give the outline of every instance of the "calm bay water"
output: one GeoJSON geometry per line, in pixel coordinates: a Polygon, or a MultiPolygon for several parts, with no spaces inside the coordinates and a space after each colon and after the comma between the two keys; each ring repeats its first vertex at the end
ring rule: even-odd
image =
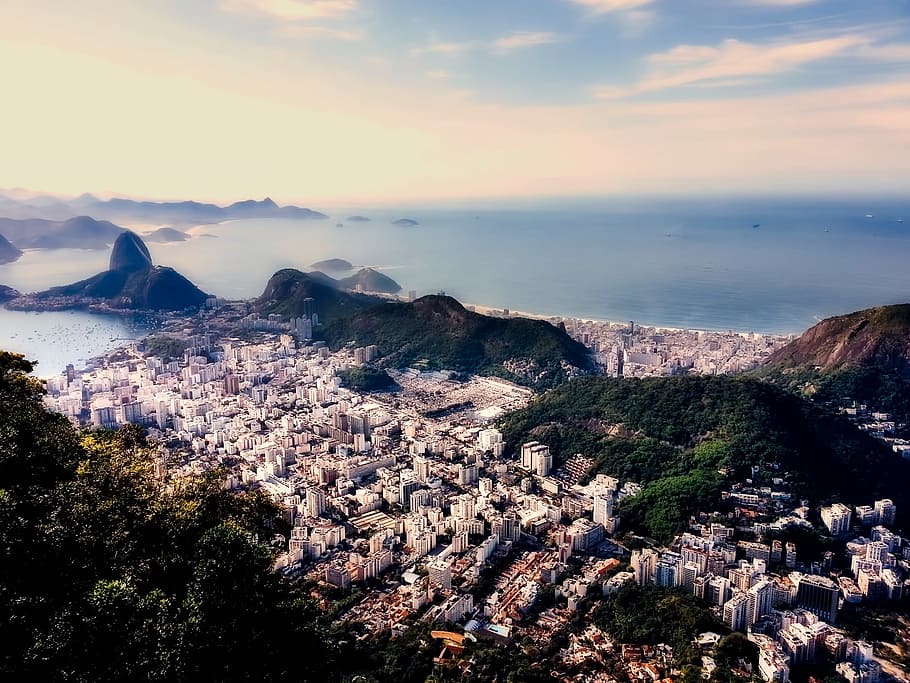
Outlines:
{"type": "MultiPolygon", "coordinates": [[[[545,314],[610,319],[688,328],[799,333],[821,318],[874,305],[910,301],[910,222],[910,200],[880,199],[773,199],[735,200],[616,200],[504,207],[373,209],[358,206],[329,209],[333,219],[320,221],[244,220],[196,229],[203,235],[182,243],[148,244],[155,262],[174,267],[209,292],[231,299],[259,296],[273,271],[287,266],[305,270],[315,261],[335,257],[379,268],[407,289],[423,294],[443,290],[462,301],[545,314]],[[400,217],[418,220],[418,227],[402,227],[391,223],[400,217]],[[370,216],[371,222],[346,222],[345,217],[356,214],[370,216]]],[[[52,252],[31,251],[16,263],[0,267],[0,282],[29,292],[88,276],[104,268],[109,253],[69,250],[52,252]]],[[[13,324],[8,311],[1,323],[26,332],[30,319],[13,324]]]]}
{"type": "Polygon", "coordinates": [[[0,349],[23,354],[30,360],[39,362],[34,374],[43,377],[58,374],[70,363],[81,369],[93,357],[122,345],[125,341],[137,338],[147,333],[148,329],[141,321],[107,315],[95,315],[80,311],[27,312],[15,311],[0,308],[0,349]]]}

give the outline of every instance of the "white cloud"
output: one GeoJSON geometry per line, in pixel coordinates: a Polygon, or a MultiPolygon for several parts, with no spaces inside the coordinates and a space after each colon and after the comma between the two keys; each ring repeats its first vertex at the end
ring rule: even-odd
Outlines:
{"type": "Polygon", "coordinates": [[[551,32],[517,32],[509,36],[503,37],[492,42],[491,47],[495,53],[506,53],[521,49],[560,42],[564,38],[560,34],[551,32]]]}
{"type": "Polygon", "coordinates": [[[426,77],[435,80],[445,80],[451,78],[452,76],[449,72],[443,69],[437,69],[433,70],[429,70],[425,72],[426,77]]]}
{"type": "Polygon", "coordinates": [[[635,10],[652,4],[654,0],[568,0],[574,4],[583,7],[596,14],[604,14],[614,12],[621,12],[635,10]]]}
{"type": "Polygon", "coordinates": [[[816,61],[853,54],[868,44],[868,38],[860,35],[844,35],[836,37],[809,40],[760,44],[743,42],[733,39],[724,40],[719,46],[681,45],[666,52],[652,55],[646,59],[652,68],[639,83],[627,87],[599,86],[592,92],[597,99],[614,99],[692,85],[721,87],[738,83],[743,79],[766,76],[787,72],[816,61]]]}
{"type": "Polygon", "coordinates": [[[268,15],[277,19],[293,21],[303,21],[317,19],[334,19],[346,16],[358,9],[359,5],[359,0],[221,0],[220,6],[223,10],[231,12],[250,12],[268,15]]]}

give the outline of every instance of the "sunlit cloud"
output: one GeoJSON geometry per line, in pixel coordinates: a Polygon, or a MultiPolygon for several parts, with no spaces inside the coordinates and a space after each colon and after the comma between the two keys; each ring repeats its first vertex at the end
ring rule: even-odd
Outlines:
{"type": "Polygon", "coordinates": [[[432,70],[429,70],[425,72],[426,77],[435,80],[444,80],[448,79],[452,77],[451,73],[443,69],[436,69],[432,70]]]}
{"type": "Polygon", "coordinates": [[[358,9],[359,5],[358,0],[221,0],[220,7],[226,11],[233,12],[252,12],[271,16],[278,19],[294,21],[301,21],[317,19],[334,19],[348,15],[358,9]]]}
{"type": "Polygon", "coordinates": [[[552,32],[518,32],[511,35],[493,41],[491,45],[492,50],[497,53],[508,53],[517,50],[559,42],[565,38],[560,34],[552,32]]]}
{"type": "Polygon", "coordinates": [[[691,45],[680,45],[666,52],[652,55],[645,60],[652,66],[643,80],[631,86],[599,86],[594,89],[594,97],[601,99],[614,99],[692,85],[712,85],[719,87],[750,77],[767,76],[791,71],[814,62],[844,55],[867,44],[869,39],[860,35],[845,35],[824,39],[758,44],[729,39],[717,46],[691,45]]]}

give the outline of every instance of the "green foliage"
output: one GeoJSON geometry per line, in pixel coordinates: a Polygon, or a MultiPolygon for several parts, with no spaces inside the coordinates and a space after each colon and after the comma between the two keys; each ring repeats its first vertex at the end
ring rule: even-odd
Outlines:
{"type": "Polygon", "coordinates": [[[188,344],[185,340],[166,335],[156,335],[145,340],[146,355],[159,357],[164,360],[168,361],[181,358],[188,344]]]}
{"type": "Polygon", "coordinates": [[[879,366],[843,366],[828,370],[813,366],[809,367],[783,368],[778,366],[770,366],[751,373],[756,377],[821,404],[829,404],[836,408],[848,405],[853,401],[867,404],[873,409],[891,413],[897,421],[905,424],[910,422],[910,385],[902,371],[879,366]]]}
{"type": "Polygon", "coordinates": [[[385,370],[367,366],[353,367],[339,373],[343,385],[355,391],[362,392],[378,392],[393,391],[397,389],[398,385],[385,370]]]}
{"type": "Polygon", "coordinates": [[[669,542],[675,534],[684,529],[685,523],[689,516],[701,510],[710,510],[718,501],[718,493],[724,479],[715,471],[697,469],[688,474],[659,478],[645,485],[641,493],[626,500],[620,509],[625,522],[633,528],[647,529],[651,535],[663,542],[669,542]]]}
{"type": "Polygon", "coordinates": [[[630,501],[624,509],[629,521],[662,538],[685,523],[685,515],[698,508],[716,503],[725,478],[718,475],[719,469],[738,479],[750,477],[755,466],[760,481],[786,474],[796,496],[821,502],[836,498],[859,502],[883,496],[900,499],[906,493],[893,482],[907,480],[910,465],[895,457],[883,444],[858,431],[849,421],[786,391],[753,378],[709,377],[656,378],[639,380],[587,377],[577,379],[536,399],[528,408],[505,416],[501,426],[511,447],[533,438],[549,444],[558,460],[580,452],[596,458],[592,473],[601,472],[641,482],[646,486],[639,500],[630,501]]]}
{"type": "Polygon", "coordinates": [[[715,654],[715,660],[719,667],[733,668],[739,660],[744,660],[752,664],[753,670],[757,670],[759,651],[758,646],[749,640],[744,633],[735,632],[727,635],[718,643],[715,654]]]}
{"type": "Polygon", "coordinates": [[[682,662],[689,660],[694,653],[692,642],[696,634],[706,631],[727,632],[725,628],[712,617],[709,611],[701,607],[692,596],[681,591],[664,589],[651,585],[626,584],[618,591],[606,597],[593,611],[594,623],[620,643],[631,643],[645,645],[669,644],[673,647],[676,660],[682,662]]]}
{"type": "Polygon", "coordinates": [[[154,476],[156,454],[137,428],[80,435],[62,417],[47,413],[41,401],[40,385],[26,375],[32,366],[21,357],[0,352],[0,678],[22,680],[116,681],[127,680],[304,680],[323,675],[332,665],[332,650],[316,632],[317,616],[308,599],[271,569],[272,555],[266,543],[283,527],[277,507],[262,494],[235,495],[223,490],[219,474],[168,483],[154,476]],[[304,659],[288,656],[302,646],[310,654],[304,659]]]}

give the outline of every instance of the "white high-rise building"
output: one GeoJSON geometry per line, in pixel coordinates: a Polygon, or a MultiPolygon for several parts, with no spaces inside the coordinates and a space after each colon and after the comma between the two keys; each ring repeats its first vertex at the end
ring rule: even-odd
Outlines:
{"type": "Polygon", "coordinates": [[[849,507],[841,503],[836,503],[827,507],[822,507],[820,513],[822,521],[829,531],[834,536],[838,536],[849,531],[851,524],[852,516],[852,512],[849,507]]]}
{"type": "Polygon", "coordinates": [[[896,514],[896,507],[891,499],[884,499],[875,501],[874,506],[876,520],[876,524],[887,526],[893,525],[896,514]]]}

